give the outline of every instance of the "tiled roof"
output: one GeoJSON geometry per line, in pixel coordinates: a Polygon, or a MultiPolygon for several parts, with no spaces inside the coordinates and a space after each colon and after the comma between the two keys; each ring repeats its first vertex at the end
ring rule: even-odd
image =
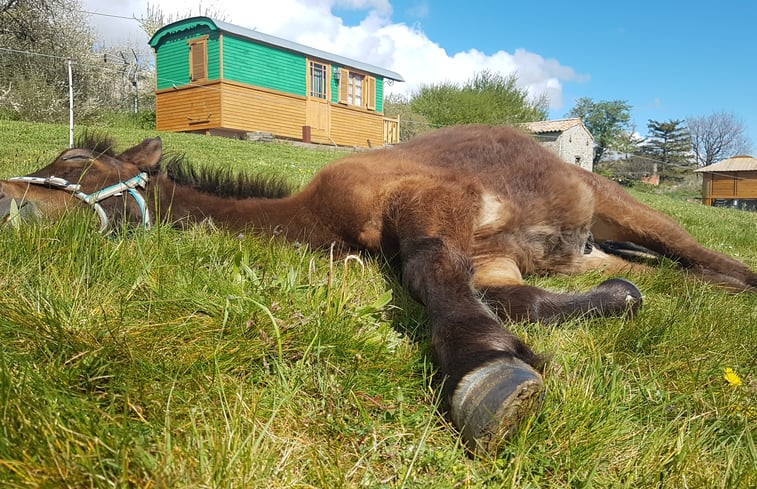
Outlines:
{"type": "Polygon", "coordinates": [[[522,124],[529,131],[536,134],[551,132],[563,132],[575,126],[582,124],[581,118],[570,118],[566,119],[562,119],[541,121],[522,124]]]}
{"type": "Polygon", "coordinates": [[[757,171],[757,158],[746,155],[741,155],[732,157],[711,165],[695,169],[694,172],[712,172],[757,171]]]}

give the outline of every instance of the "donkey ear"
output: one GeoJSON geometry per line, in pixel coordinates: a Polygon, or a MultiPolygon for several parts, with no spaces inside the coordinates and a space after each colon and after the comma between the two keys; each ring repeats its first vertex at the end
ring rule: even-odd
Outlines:
{"type": "Polygon", "coordinates": [[[162,141],[159,136],[155,138],[145,139],[139,144],[125,151],[116,157],[119,160],[131,163],[139,167],[140,170],[148,170],[154,168],[159,162],[162,156],[162,141]]]}

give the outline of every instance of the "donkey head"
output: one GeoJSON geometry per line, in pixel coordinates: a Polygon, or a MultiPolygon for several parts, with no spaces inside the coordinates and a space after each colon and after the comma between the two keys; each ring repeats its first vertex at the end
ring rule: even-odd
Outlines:
{"type": "Polygon", "coordinates": [[[13,220],[26,216],[35,216],[55,219],[71,208],[90,205],[97,211],[103,228],[107,226],[108,220],[125,218],[131,222],[147,224],[149,214],[142,198],[135,189],[146,184],[147,174],[158,165],[162,156],[162,143],[160,138],[146,139],[141,143],[119,154],[113,153],[111,140],[85,135],[76,148],[66,150],[59,154],[51,164],[31,174],[0,181],[0,220],[13,220]]]}

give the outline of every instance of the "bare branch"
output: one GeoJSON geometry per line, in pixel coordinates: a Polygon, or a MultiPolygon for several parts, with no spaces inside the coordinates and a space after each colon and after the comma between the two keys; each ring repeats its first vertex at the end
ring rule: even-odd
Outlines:
{"type": "Polygon", "coordinates": [[[694,153],[699,166],[706,166],[727,158],[737,155],[751,153],[752,143],[746,135],[744,125],[733,113],[719,112],[707,116],[697,117],[689,117],[687,121],[692,140],[694,153]]]}

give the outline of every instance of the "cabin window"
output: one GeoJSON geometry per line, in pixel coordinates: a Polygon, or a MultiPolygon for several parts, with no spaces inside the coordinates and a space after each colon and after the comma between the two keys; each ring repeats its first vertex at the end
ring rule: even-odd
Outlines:
{"type": "Polygon", "coordinates": [[[371,110],[375,110],[376,106],[376,82],[375,78],[358,73],[351,72],[345,69],[339,69],[339,102],[349,105],[365,108],[371,110]]]}
{"type": "Polygon", "coordinates": [[[364,77],[360,74],[349,72],[348,91],[348,105],[362,106],[362,95],[363,91],[362,88],[364,77]]]}
{"type": "Polygon", "coordinates": [[[202,37],[188,41],[189,47],[189,52],[190,82],[202,81],[207,80],[208,67],[207,50],[207,42],[208,36],[204,36],[202,37]]]}
{"type": "Polygon", "coordinates": [[[327,95],[326,88],[327,86],[326,81],[327,77],[326,72],[327,68],[324,64],[312,61],[310,61],[310,96],[315,98],[326,99],[327,95]]]}

